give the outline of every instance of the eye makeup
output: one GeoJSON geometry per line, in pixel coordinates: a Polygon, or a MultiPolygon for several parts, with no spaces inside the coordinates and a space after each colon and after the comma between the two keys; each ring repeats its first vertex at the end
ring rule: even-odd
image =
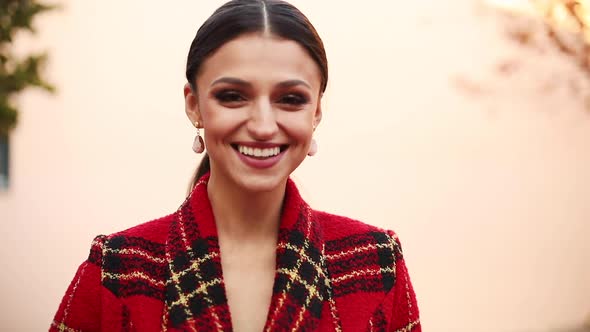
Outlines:
{"type": "Polygon", "coordinates": [[[287,105],[292,106],[301,106],[308,103],[309,101],[308,97],[306,95],[299,93],[288,93],[280,96],[277,101],[278,103],[287,105]]]}
{"type": "Polygon", "coordinates": [[[243,95],[243,94],[236,90],[230,89],[223,89],[221,90],[213,93],[214,98],[221,103],[233,103],[245,101],[246,99],[243,95]]]}
{"type": "MultiPolygon", "coordinates": [[[[257,98],[259,92],[252,83],[241,79],[230,77],[224,77],[215,81],[211,86],[215,86],[209,94],[222,106],[230,108],[235,108],[244,106],[249,101],[257,98]]],[[[301,80],[288,80],[277,83],[270,92],[270,101],[278,107],[288,110],[296,110],[311,102],[311,98],[309,94],[306,90],[310,88],[309,84],[301,80]]]]}

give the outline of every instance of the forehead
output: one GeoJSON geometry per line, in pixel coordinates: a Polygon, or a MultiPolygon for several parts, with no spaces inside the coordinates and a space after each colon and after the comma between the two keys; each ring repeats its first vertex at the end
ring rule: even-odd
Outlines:
{"type": "Polygon", "coordinates": [[[310,84],[314,90],[320,88],[320,71],[317,64],[303,47],[295,41],[285,39],[272,35],[264,35],[260,33],[242,35],[226,43],[205,60],[201,68],[197,80],[205,83],[225,76],[241,78],[250,81],[280,82],[285,80],[298,79],[304,80],[310,84]]]}

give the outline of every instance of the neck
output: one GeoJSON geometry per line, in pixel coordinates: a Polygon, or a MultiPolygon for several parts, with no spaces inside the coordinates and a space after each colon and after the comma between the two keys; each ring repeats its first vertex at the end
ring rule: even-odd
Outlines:
{"type": "Polygon", "coordinates": [[[286,186],[286,182],[272,191],[254,193],[241,190],[232,184],[227,182],[224,177],[217,177],[212,173],[207,185],[207,189],[213,212],[219,237],[231,240],[232,244],[248,241],[261,241],[265,240],[276,241],[280,223],[281,213],[286,186]]]}

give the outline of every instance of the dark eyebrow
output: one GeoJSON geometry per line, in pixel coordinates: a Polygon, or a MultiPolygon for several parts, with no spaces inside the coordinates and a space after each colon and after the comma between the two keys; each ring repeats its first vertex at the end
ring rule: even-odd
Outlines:
{"type": "Polygon", "coordinates": [[[251,85],[250,83],[240,79],[231,77],[223,77],[214,81],[211,85],[212,86],[221,83],[235,84],[236,85],[250,87],[251,85]]]}
{"type": "MultiPolygon", "coordinates": [[[[238,78],[230,77],[223,77],[214,81],[211,86],[222,83],[234,84],[239,86],[252,87],[251,83],[238,78]]],[[[277,85],[280,87],[285,88],[296,86],[299,85],[303,85],[310,89],[312,89],[310,85],[304,81],[296,79],[292,80],[289,80],[281,82],[277,85]]]]}
{"type": "Polygon", "coordinates": [[[303,85],[310,89],[312,89],[310,85],[304,81],[295,79],[296,80],[292,80],[284,81],[278,84],[280,87],[285,88],[291,87],[299,85],[303,85]]]}

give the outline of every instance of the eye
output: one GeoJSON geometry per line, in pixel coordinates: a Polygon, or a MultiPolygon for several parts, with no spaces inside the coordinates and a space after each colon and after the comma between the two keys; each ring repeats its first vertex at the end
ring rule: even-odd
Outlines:
{"type": "Polygon", "coordinates": [[[235,103],[244,101],[247,99],[241,94],[235,90],[223,90],[214,94],[214,96],[219,102],[224,103],[235,103]]]}
{"type": "Polygon", "coordinates": [[[279,103],[284,104],[295,106],[299,106],[307,103],[309,99],[305,96],[301,94],[297,93],[289,93],[291,94],[282,95],[278,101],[279,103]]]}

